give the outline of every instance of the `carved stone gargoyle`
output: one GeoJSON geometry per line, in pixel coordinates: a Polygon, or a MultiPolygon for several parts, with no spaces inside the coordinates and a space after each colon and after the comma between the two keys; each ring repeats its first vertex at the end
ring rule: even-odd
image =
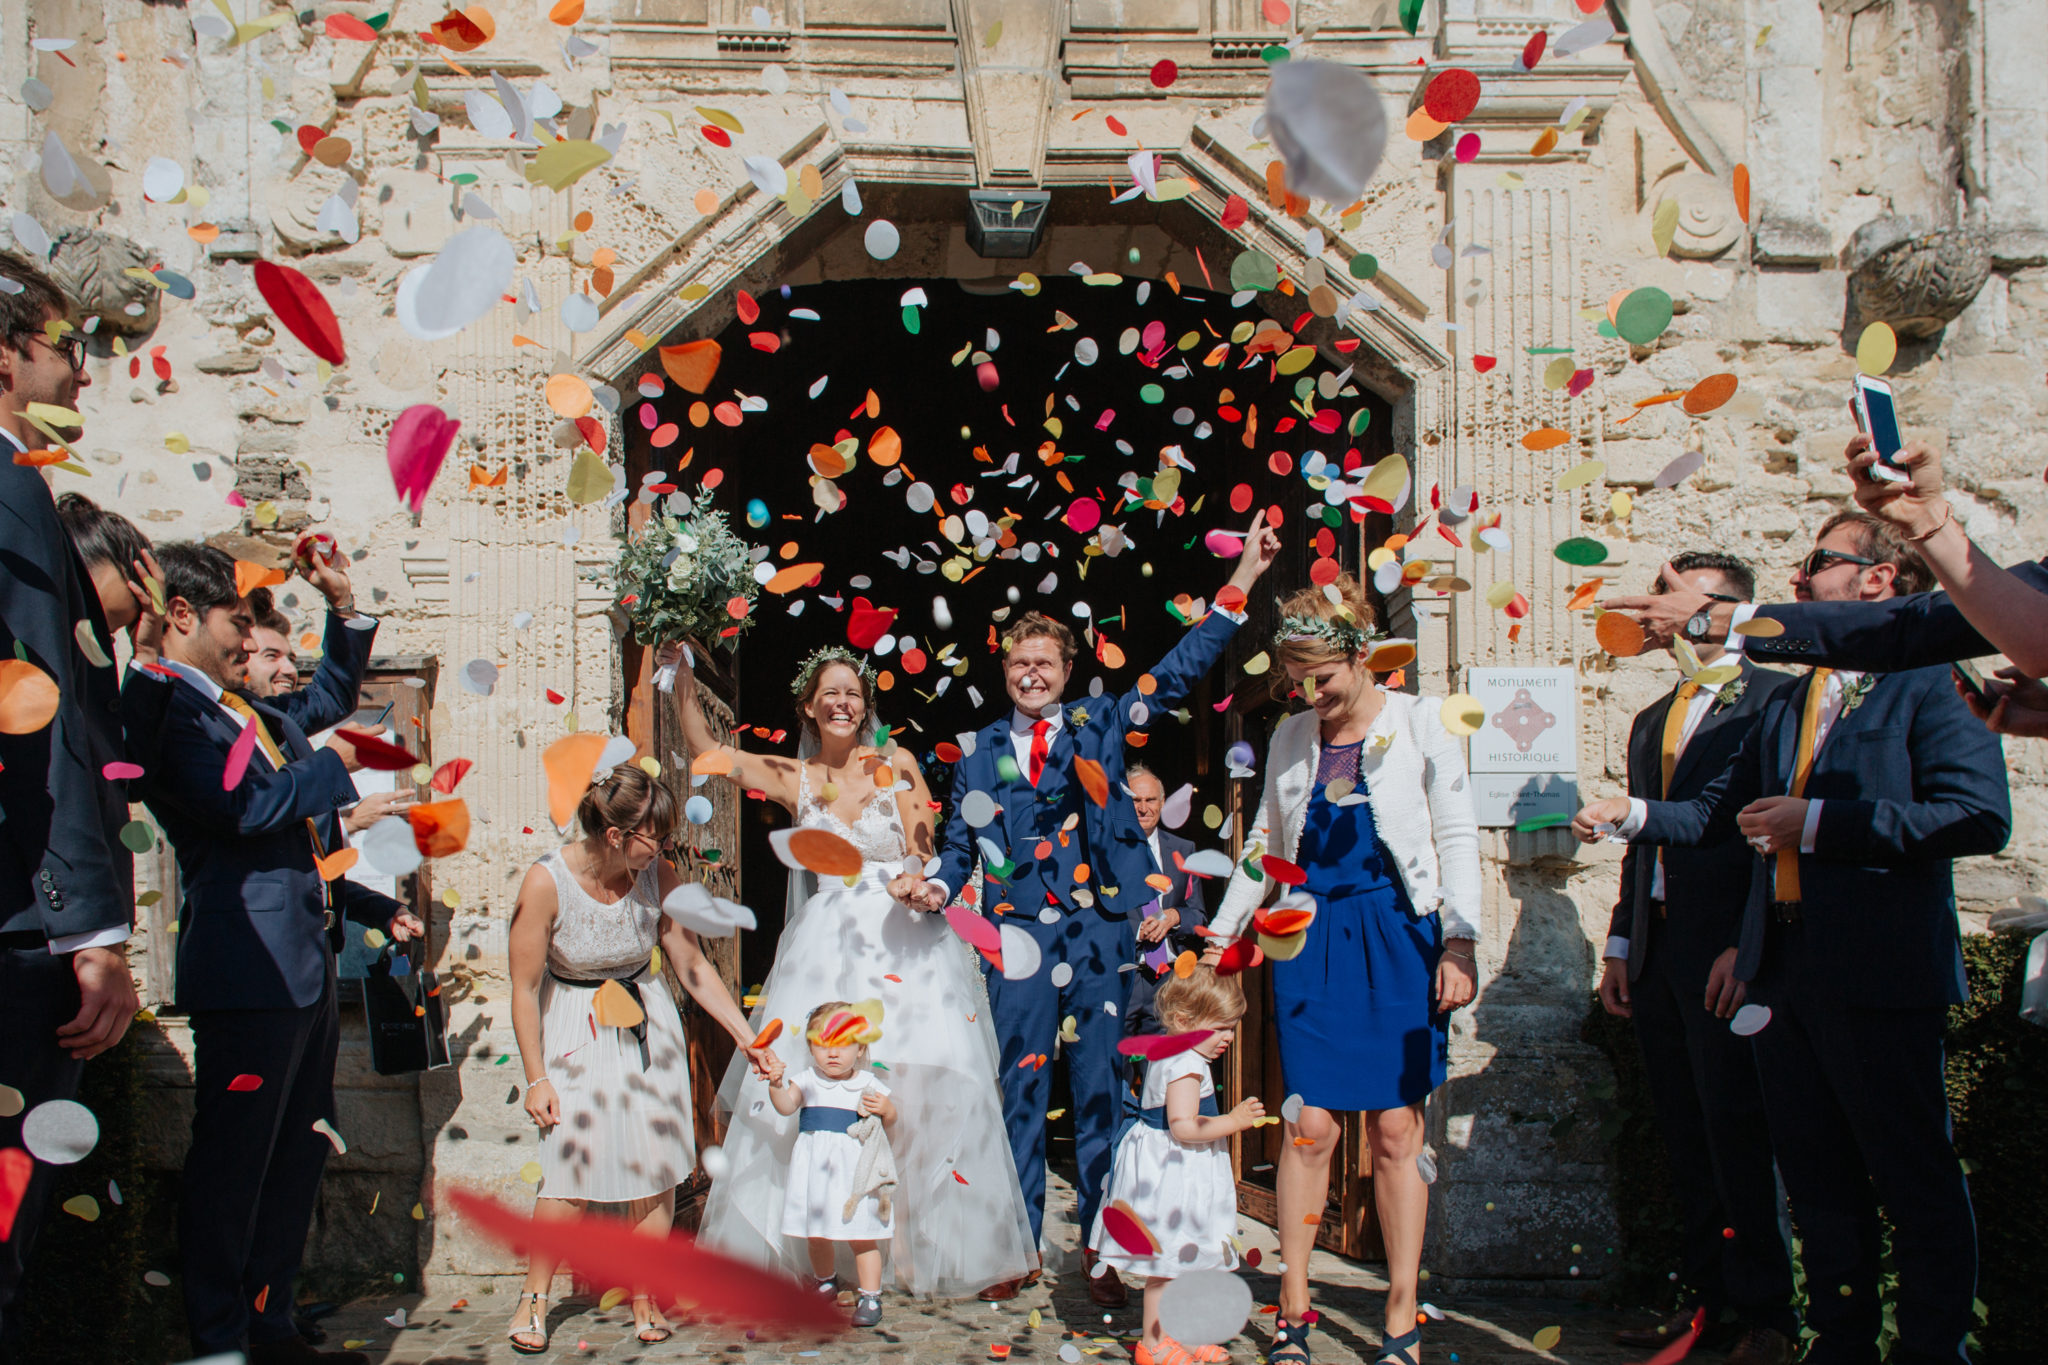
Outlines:
{"type": "Polygon", "coordinates": [[[1850,272],[1845,336],[1853,339],[1871,322],[1886,321],[1902,341],[1924,340],[1936,335],[1968,306],[1988,279],[1993,263],[1988,239],[1972,226],[1921,232],[1909,219],[1880,218],[1859,228],[1846,250],[1844,262],[1850,272]]]}

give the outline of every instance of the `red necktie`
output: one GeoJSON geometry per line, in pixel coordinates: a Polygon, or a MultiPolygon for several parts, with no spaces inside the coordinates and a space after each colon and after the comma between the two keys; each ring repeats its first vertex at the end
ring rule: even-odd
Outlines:
{"type": "Polygon", "coordinates": [[[1034,788],[1039,784],[1049,752],[1049,745],[1047,736],[1051,723],[1043,718],[1033,723],[1032,732],[1033,737],[1029,756],[1030,762],[1029,779],[1034,788]]]}

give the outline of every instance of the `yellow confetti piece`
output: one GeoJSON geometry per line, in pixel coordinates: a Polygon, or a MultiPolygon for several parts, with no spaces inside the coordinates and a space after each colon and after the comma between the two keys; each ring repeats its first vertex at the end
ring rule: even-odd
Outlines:
{"type": "Polygon", "coordinates": [[[1459,693],[1447,697],[1442,704],[1440,714],[1445,729],[1455,735],[1465,736],[1475,733],[1485,721],[1484,705],[1471,695],[1459,693]]]}
{"type": "Polygon", "coordinates": [[[1562,1332],[1560,1327],[1549,1326],[1541,1329],[1531,1338],[1531,1343],[1537,1350],[1550,1351],[1561,1341],[1562,1332]]]}
{"type": "Polygon", "coordinates": [[[412,1218],[417,1221],[424,1221],[426,1215],[422,1204],[417,1203],[412,1207],[411,1214],[412,1218]]]}
{"type": "Polygon", "coordinates": [[[1734,627],[1734,633],[1755,638],[1772,638],[1782,635],[1785,629],[1783,623],[1771,618],[1753,617],[1734,627]]]}
{"type": "Polygon", "coordinates": [[[605,1291],[598,1302],[599,1311],[608,1311],[615,1307],[627,1297],[628,1291],[621,1287],[615,1287],[605,1291]]]}
{"type": "Polygon", "coordinates": [[[1270,669],[1271,663],[1270,653],[1262,651],[1243,664],[1242,671],[1246,676],[1259,676],[1265,674],[1270,669]]]}
{"type": "Polygon", "coordinates": [[[173,431],[168,433],[164,437],[164,445],[171,453],[181,455],[188,453],[191,448],[191,442],[184,432],[173,431]]]}
{"type": "Polygon", "coordinates": [[[1490,585],[1484,599],[1490,608],[1498,610],[1506,606],[1514,597],[1517,591],[1512,583],[1503,581],[1490,585]]]}
{"type": "MultiPolygon", "coordinates": [[[[1897,338],[1889,324],[1879,321],[1867,326],[1859,337],[1856,349],[1857,364],[1862,372],[1873,377],[1880,377],[1890,369],[1897,356],[1897,338]]],[[[39,405],[31,404],[31,409],[39,405]]]]}
{"type": "Polygon", "coordinates": [[[97,1221],[100,1216],[100,1207],[96,1199],[89,1195],[78,1195],[64,1201],[62,1205],[63,1211],[88,1222],[97,1221]]]}
{"type": "Polygon", "coordinates": [[[518,1173],[520,1180],[525,1183],[537,1185],[542,1180],[543,1171],[539,1161],[530,1161],[522,1165],[518,1173]]]}
{"type": "Polygon", "coordinates": [[[1605,474],[1606,466],[1602,460],[1587,460],[1567,471],[1556,480],[1554,487],[1559,491],[1570,491],[1585,485],[1605,474]]]}

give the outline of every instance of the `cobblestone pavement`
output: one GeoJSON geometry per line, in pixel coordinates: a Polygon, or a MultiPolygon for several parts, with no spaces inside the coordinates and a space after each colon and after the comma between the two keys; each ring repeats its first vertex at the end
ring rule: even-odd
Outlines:
{"type": "MultiPolygon", "coordinates": [[[[1091,1361],[1109,1365],[1129,1361],[1140,1324],[1139,1295],[1133,1284],[1129,1308],[1109,1315],[1089,1304],[1077,1257],[1069,1255],[1040,1283],[1003,1306],[970,1300],[922,1304],[885,1293],[885,1319],[877,1330],[851,1330],[828,1342],[752,1341],[731,1328],[681,1324],[671,1340],[651,1347],[634,1340],[629,1302],[601,1312],[594,1296],[550,1305],[550,1349],[541,1357],[520,1357],[505,1339],[517,1283],[457,1300],[403,1296],[356,1301],[323,1321],[329,1349],[351,1344],[380,1365],[502,1365],[518,1360],[630,1362],[699,1361],[714,1365],[815,1360],[821,1365],[882,1361],[898,1365],[951,1365],[998,1360],[1052,1365],[1070,1341],[1091,1361]],[[385,1319],[402,1307],[407,1325],[396,1329],[385,1319]]],[[[1613,1330],[1645,1320],[1579,1304],[1537,1299],[1447,1300],[1439,1304],[1445,1319],[1424,1327],[1424,1365],[1496,1365],[1500,1362],[1559,1361],[1579,1365],[1621,1365],[1644,1357],[1611,1344],[1613,1330]],[[1533,1345],[1533,1337],[1554,1326],[1558,1342],[1547,1351],[1533,1345]]],[[[1317,1252],[1311,1267],[1323,1323],[1311,1340],[1316,1362],[1370,1365],[1380,1338],[1383,1278],[1357,1265],[1317,1252]]],[[[1271,1316],[1255,1314],[1245,1333],[1226,1346],[1235,1365],[1257,1365],[1270,1332],[1271,1316]]],[[[1278,1260],[1273,1229],[1244,1219],[1241,1233],[1268,1269],[1278,1260]]],[[[1248,1269],[1256,1304],[1271,1305],[1278,1291],[1277,1276],[1248,1269]]],[[[1072,1228],[1048,1212],[1047,1242],[1073,1246],[1072,1228]]],[[[1057,1180],[1049,1201],[1060,1212],[1071,1210],[1071,1190],[1057,1180]]]]}

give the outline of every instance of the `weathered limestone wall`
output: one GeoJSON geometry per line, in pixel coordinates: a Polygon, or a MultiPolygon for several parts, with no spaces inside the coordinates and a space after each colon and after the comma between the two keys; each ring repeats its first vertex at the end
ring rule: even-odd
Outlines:
{"type": "MultiPolygon", "coordinates": [[[[1141,236],[1146,270],[1200,277],[1187,245],[1162,229],[1057,227],[1033,262],[982,262],[964,246],[964,187],[1128,185],[1124,159],[1142,144],[1198,186],[1180,210],[1208,234],[1229,192],[1254,204],[1239,238],[1302,278],[1307,227],[1266,207],[1267,148],[1250,131],[1265,90],[1260,45],[1285,38],[1252,0],[887,0],[776,0],[762,29],[741,0],[593,0],[572,41],[539,0],[498,6],[491,43],[456,58],[416,38],[440,8],[401,0],[376,44],[325,37],[325,16],[374,9],[325,3],[260,35],[239,47],[193,30],[205,11],[125,0],[30,0],[0,7],[0,216],[119,234],[197,287],[142,339],[141,377],[96,345],[83,450],[92,478],[58,475],[168,538],[319,522],[354,552],[357,583],[384,621],[378,651],[440,658],[434,758],[470,757],[471,849],[435,868],[446,902],[435,930],[461,1065],[408,1085],[363,1082],[341,1126],[389,1135],[417,1093],[418,1146],[371,1142],[328,1197],[409,1218],[392,1185],[458,1180],[517,1199],[532,1136],[517,1102],[504,972],[505,925],[520,871],[549,845],[537,751],[567,726],[610,727],[622,702],[605,579],[612,514],[571,504],[540,387],[561,351],[598,382],[643,365],[625,330],[715,329],[730,316],[730,287],[863,274],[986,277],[1112,260],[1141,236]],[[487,213],[517,246],[540,313],[501,308],[448,341],[414,341],[391,316],[397,280],[487,213]],[[574,118],[628,129],[616,160],[561,194],[525,182],[523,155],[471,128],[463,99],[493,73],[550,86],[574,118]],[[319,283],[339,313],[350,362],[329,377],[268,316],[247,267],[258,256],[289,260],[319,283]],[[385,474],[383,435],[399,410],[431,400],[464,422],[461,439],[420,517],[399,510],[385,474]],[[868,260],[835,198],[846,179],[903,210],[904,252],[885,266],[868,260]],[[747,184],[743,152],[819,168],[827,194],[802,222],[747,184]],[[111,180],[101,205],[52,199],[38,172],[46,132],[111,180]],[[596,330],[572,336],[554,310],[586,282],[595,249],[616,251],[619,283],[596,330]],[[169,158],[212,197],[207,206],[145,203],[139,181],[149,157],[169,158]],[[274,122],[316,125],[354,144],[344,168],[312,162],[274,122]],[[748,131],[725,151],[696,136],[699,104],[732,111],[748,131]],[[321,228],[322,205],[352,183],[357,240],[321,228]],[[487,698],[451,682],[478,657],[504,670],[487,698]],[[513,470],[504,487],[467,489],[470,464],[513,470]],[[1176,87],[1159,92],[1146,75],[1162,56],[1181,64],[1176,87]],[[416,77],[440,128],[412,132],[416,77]],[[20,93],[32,75],[52,92],[40,113],[20,93]],[[768,62],[787,70],[787,94],[763,88],[768,62]],[[63,60],[30,38],[76,39],[63,60]]],[[[1364,65],[1382,85],[1394,134],[1356,222],[1317,210],[1332,276],[1359,250],[1380,258],[1379,311],[1353,313],[1362,376],[1390,398],[1419,486],[1472,484],[1514,537],[1512,550],[1476,554],[1428,537],[1425,552],[1478,587],[1511,578],[1535,604],[1518,637],[1473,594],[1415,603],[1426,692],[1454,691],[1467,665],[1572,663],[1582,670],[1581,783],[1588,797],[1616,789],[1630,715],[1671,683],[1668,665],[1607,660],[1563,600],[1590,571],[1636,587],[1673,551],[1709,545],[1754,557],[1775,589],[1821,519],[1846,503],[1847,264],[1856,229],[1889,218],[1919,230],[1981,224],[1997,268],[1965,312],[1932,340],[1905,346],[1893,375],[1907,426],[1946,447],[1973,535],[2008,559],[2048,542],[2042,327],[2048,320],[2048,43],[2027,0],[1855,6],[1807,0],[1618,3],[1629,38],[1515,74],[1527,36],[1582,20],[1571,0],[1437,0],[1413,39],[1398,29],[1395,4],[1303,2],[1308,54],[1364,65]],[[1480,73],[1482,155],[1466,164],[1399,131],[1429,74],[1448,65],[1480,73]],[[1596,338],[1583,310],[1648,283],[1671,293],[1680,315],[1652,350],[1596,338]],[[1741,377],[1736,400],[1705,422],[1630,402],[1726,370],[1741,377]],[[1534,348],[1562,344],[1598,373],[1585,397],[1545,389],[1534,348]],[[1571,533],[1607,539],[1618,561],[1596,572],[1562,566],[1548,548],[1571,533]],[[1684,205],[1673,255],[1656,256],[1649,225],[1665,197],[1684,205]],[[1696,444],[1707,463],[1676,490],[1651,490],[1657,471],[1696,444]],[[1551,480],[1586,457],[1607,462],[1606,481],[1559,496],[1551,480]],[[1581,98],[1590,116],[1540,160],[1527,150],[1581,98]],[[1545,424],[1577,439],[1532,456],[1518,438],[1545,424]],[[1489,247],[1443,271],[1430,256],[1448,222],[1452,248],[1489,247]],[[1727,187],[1739,162],[1755,185],[1746,226],[1727,187]],[[1610,514],[1613,489],[1638,495],[1626,523],[1610,514]]],[[[1598,1279],[1615,1226],[1596,1123],[1551,1136],[1605,1065],[1577,1040],[1617,874],[1612,851],[1582,854],[1557,833],[1492,834],[1481,998],[1454,1028],[1454,1081],[1431,1111],[1443,1167],[1428,1259],[1437,1275],[1494,1286],[1598,1279]]],[[[1966,866],[1958,883],[1974,916],[2044,883],[2038,851],[2048,772],[2037,746],[2013,750],[2018,825],[2010,851],[1966,866]]],[[[415,1226],[419,1267],[443,1282],[512,1270],[505,1253],[429,1216],[415,1226]]],[[[358,1240],[390,1256],[383,1225],[358,1240]]]]}

